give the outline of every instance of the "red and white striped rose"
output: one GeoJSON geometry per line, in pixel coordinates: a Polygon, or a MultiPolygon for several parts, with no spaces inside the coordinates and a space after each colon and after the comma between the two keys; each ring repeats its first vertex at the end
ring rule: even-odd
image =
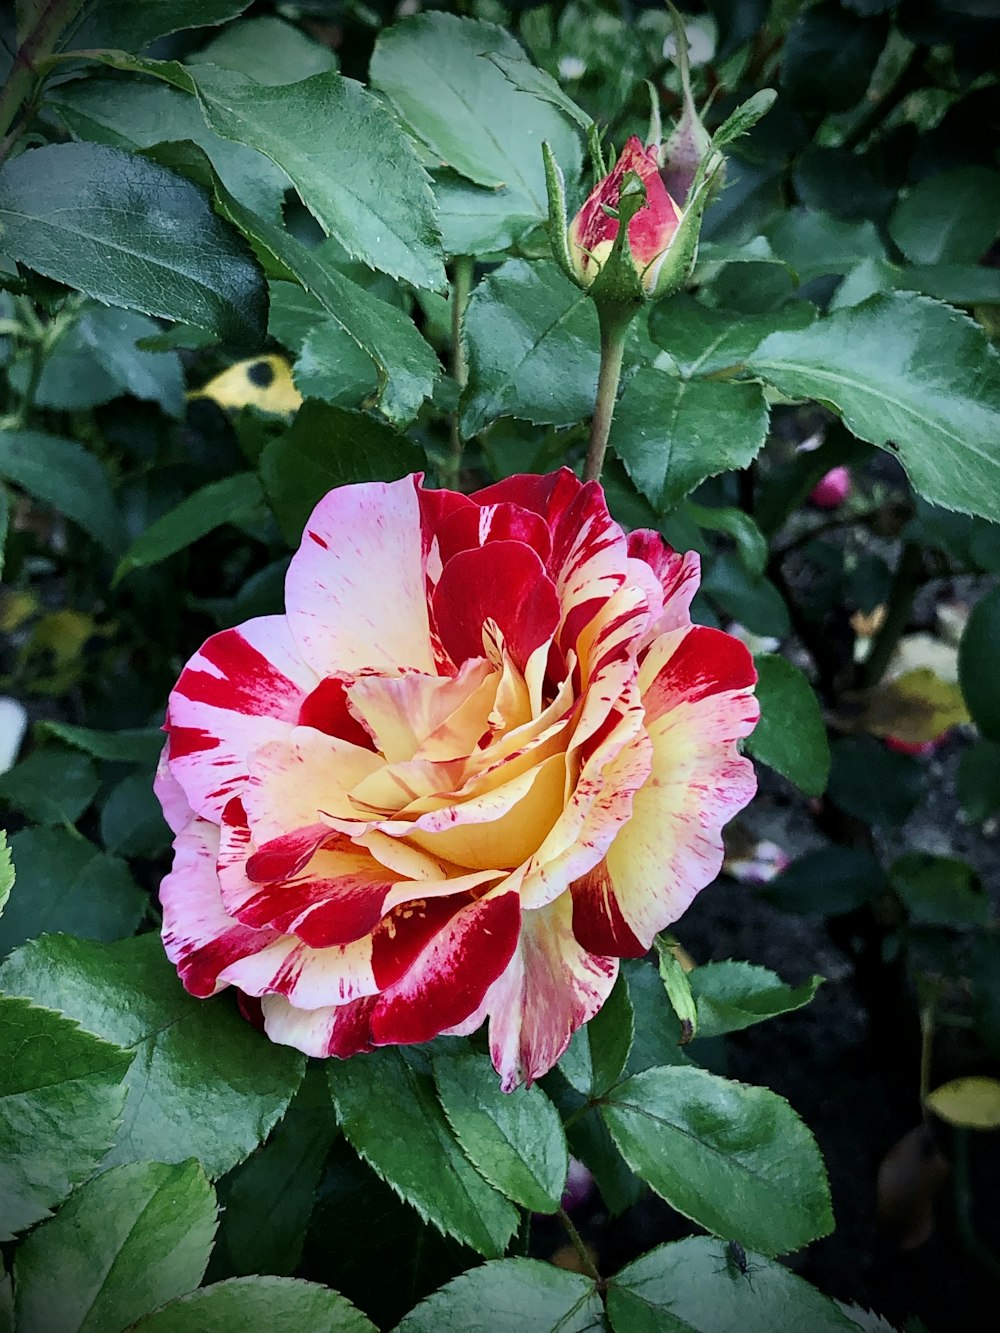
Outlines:
{"type": "Polygon", "coordinates": [[[541,1076],[558,1060],[574,1031],[600,1008],[615,982],[620,957],[641,955],[720,869],[723,825],[755,792],[753,768],[736,750],[757,719],[752,659],[741,643],[721,631],[692,625],[688,608],[699,578],[698,557],[673,553],[654,531],[624,532],[609,516],[602,490],[562,472],[511,478],[472,496],[422,488],[419,478],[344,487],[324,497],[308,522],[286,579],[286,612],[216,634],[190,660],[171,695],[157,791],[176,835],[174,864],[161,889],[166,950],[190,993],[203,997],[233,985],[272,1039],[318,1056],[346,1056],[378,1046],[472,1031],[488,1016],[492,1056],[506,1090],[541,1076]]]}

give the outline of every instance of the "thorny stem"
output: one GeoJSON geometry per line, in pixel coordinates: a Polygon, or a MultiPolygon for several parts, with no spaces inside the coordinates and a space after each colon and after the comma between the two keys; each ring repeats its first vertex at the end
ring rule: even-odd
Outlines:
{"type": "Polygon", "coordinates": [[[600,481],[617,395],[623,360],[627,329],[635,312],[632,308],[616,305],[598,304],[600,331],[600,368],[587,454],[583,475],[583,481],[600,481]]]}
{"type": "Polygon", "coordinates": [[[557,1213],[580,1260],[583,1272],[595,1282],[599,1287],[603,1287],[603,1280],[587,1246],[565,1209],[561,1205],[557,1213]]]}
{"type": "MultiPolygon", "coordinates": [[[[451,361],[452,375],[458,385],[460,393],[468,382],[468,365],[463,335],[463,322],[471,291],[475,265],[474,256],[462,255],[454,258],[451,297],[451,334],[452,338],[451,361]]],[[[460,478],[463,453],[463,441],[461,432],[459,410],[457,406],[451,417],[450,448],[447,471],[449,484],[457,488],[460,478]]]]}
{"type": "Polygon", "coordinates": [[[17,52],[6,82],[0,92],[0,163],[4,160],[31,116],[24,116],[15,127],[14,122],[22,106],[32,101],[40,77],[39,66],[52,52],[61,34],[82,6],[83,0],[50,0],[41,8],[33,25],[27,32],[17,52]]]}

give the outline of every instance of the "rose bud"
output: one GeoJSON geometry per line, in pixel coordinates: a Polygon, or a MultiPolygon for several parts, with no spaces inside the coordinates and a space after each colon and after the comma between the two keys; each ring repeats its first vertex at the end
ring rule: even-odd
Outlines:
{"type": "Polygon", "coordinates": [[[646,295],[655,295],[660,267],[674,237],[681,218],[681,211],[663,184],[658,168],[658,151],[655,145],[645,149],[637,136],[632,136],[627,142],[613,170],[597,183],[569,228],[569,250],[574,271],[581,285],[588,288],[603,268],[612,250],[620,225],[618,213],[621,197],[629,175],[637,177],[645,190],[645,200],[628,222],[628,241],[632,264],[646,295]]]}
{"type": "Polygon", "coordinates": [[[848,498],[852,489],[852,480],[849,470],[842,465],[832,469],[821,478],[810,493],[809,500],[815,507],[826,510],[836,510],[848,498]]]}

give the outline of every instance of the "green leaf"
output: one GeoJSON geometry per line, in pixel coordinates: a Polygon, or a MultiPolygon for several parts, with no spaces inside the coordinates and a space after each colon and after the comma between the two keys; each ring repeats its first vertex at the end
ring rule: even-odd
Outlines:
{"type": "Polygon", "coordinates": [[[684,1045],[699,1034],[699,1018],[688,973],[682,965],[672,945],[676,946],[676,942],[657,935],[654,940],[658,963],[658,972],[667,998],[681,1027],[680,1044],[684,1045]]]}
{"type": "Polygon", "coordinates": [[[276,1333],[374,1333],[376,1327],[341,1295],[317,1284],[289,1278],[252,1276],[234,1279],[194,1291],[139,1320],[128,1333],[245,1333],[249,1330],[269,1329],[276,1333]]]}
{"type": "Polygon", "coordinates": [[[443,247],[447,255],[490,255],[509,249],[519,242],[525,232],[538,224],[533,205],[523,196],[505,187],[493,190],[475,185],[452,172],[442,171],[435,174],[434,189],[443,247]]]}
{"type": "Polygon", "coordinates": [[[366,414],[307,400],[289,430],[265,446],[260,465],[261,477],[267,499],[289,544],[296,547],[312,509],[329,490],[342,485],[379,480],[392,482],[420,469],[424,459],[420,450],[388,425],[366,414]]]}
{"type": "Polygon", "coordinates": [[[721,370],[740,366],[771,332],[802,328],[815,321],[816,309],[805,301],[797,301],[779,310],[762,314],[749,314],[712,308],[681,292],[667,301],[654,304],[650,312],[649,331],[654,341],[667,352],[682,379],[711,375],[721,370]]]}
{"type": "Polygon", "coordinates": [[[355,1059],[328,1066],[331,1088],[341,1128],[354,1149],[421,1217],[490,1258],[501,1255],[518,1222],[517,1210],[478,1174],[463,1154],[437,1100],[430,1077],[416,1069],[399,1049],[385,1048],[355,1059]]]}
{"type": "Polygon", "coordinates": [[[394,1333],[599,1333],[603,1326],[602,1305],[593,1282],[581,1276],[530,1259],[516,1258],[485,1263],[459,1276],[407,1314],[394,1333]]]}
{"type": "Polygon", "coordinates": [[[305,1060],[298,1052],[268,1043],[226,1000],[208,1002],[191,998],[183,990],[155,934],[108,944],[52,935],[22,946],[0,968],[0,988],[60,1010],[93,1032],[138,1054],[128,1078],[129,1093],[125,1117],[107,1164],[145,1160],[180,1161],[196,1155],[212,1178],[225,1173],[263,1141],[284,1111],[302,1078],[305,1060]]]}
{"type": "Polygon", "coordinates": [[[496,57],[510,62],[510,70],[521,68],[525,53],[512,36],[496,25],[437,12],[408,18],[380,32],[370,66],[371,83],[389,98],[406,124],[440,162],[478,185],[494,188],[505,187],[540,221],[546,217],[547,207],[541,144],[547,141],[567,175],[576,181],[582,158],[578,136],[551,102],[520,90],[494,62],[496,57]]]}
{"type": "Polygon", "coordinates": [[[226,25],[216,37],[200,50],[184,57],[189,65],[210,64],[237,71],[260,84],[271,86],[292,83],[336,68],[337,58],[330,47],[314,40],[298,27],[273,15],[265,14],[226,25]]]}
{"type": "Polygon", "coordinates": [[[6,830],[0,828],[0,917],[2,915],[15,881],[15,872],[10,849],[8,844],[6,830]]]}
{"type": "Polygon", "coordinates": [[[521,53],[515,55],[505,52],[495,51],[488,54],[486,58],[502,72],[507,80],[516,88],[554,106],[586,132],[594,123],[593,118],[573,101],[551,75],[535,65],[521,53]]]}
{"type": "Polygon", "coordinates": [[[748,382],[679,379],[653,368],[642,368],[629,381],[615,411],[609,441],[635,484],[660,514],[670,509],[707,477],[749,465],[762,447],[767,435],[768,410],[760,384],[748,382]]]}
{"type": "Polygon", "coordinates": [[[955,927],[987,925],[991,912],[989,899],[972,867],[959,859],[920,852],[911,852],[900,857],[889,867],[889,879],[893,888],[915,921],[923,924],[955,927]]]}
{"type": "Polygon", "coordinates": [[[294,383],[304,398],[320,399],[331,404],[355,408],[376,393],[378,377],[375,366],[370,357],[341,325],[324,317],[309,330],[293,370],[294,383]]]}
{"type": "Polygon", "coordinates": [[[6,556],[6,548],[10,522],[10,497],[6,488],[0,481],[0,578],[3,574],[6,556]]]}
{"type": "Polygon", "coordinates": [[[958,773],[957,788],[962,808],[972,821],[983,821],[1000,808],[1000,742],[981,740],[976,742],[962,754],[958,773]]]}
{"type": "Polygon", "coordinates": [[[664,992],[664,985],[657,966],[644,959],[630,959],[623,962],[622,971],[628,983],[629,995],[635,1017],[635,1035],[626,1066],[627,1074],[632,1075],[656,1067],[677,1064],[685,1065],[691,1063],[681,1046],[682,1033],[679,1020],[664,992]]]}
{"type": "Polygon", "coordinates": [[[209,1276],[220,1266],[226,1273],[244,1276],[259,1273],[290,1275],[298,1268],[323,1164],[337,1128],[324,1077],[317,1070],[309,1075],[287,1112],[266,1143],[217,1185],[223,1212],[209,1276]],[[322,1097],[314,1096],[311,1081],[315,1075],[322,1097]]]}
{"type": "Polygon", "coordinates": [[[973,720],[987,739],[1000,742],[1000,698],[997,691],[996,670],[1000,654],[1000,588],[994,588],[977,602],[965,627],[959,649],[959,678],[963,696],[973,720]]]}
{"type": "Polygon", "coordinates": [[[856,1333],[856,1328],[834,1303],[782,1264],[758,1254],[746,1255],[746,1273],[742,1272],[729,1247],[712,1238],[699,1236],[660,1246],[620,1270],[608,1285],[607,1310],[614,1333],[734,1333],[792,1333],[792,1329],[810,1333],[856,1333]]]}
{"type": "Polygon", "coordinates": [[[117,554],[125,543],[122,521],[113,497],[107,471],[102,463],[82,446],[74,441],[36,431],[4,430],[0,433],[0,477],[20,487],[36,499],[58,511],[79,525],[110,553],[117,554]]]}
{"type": "Polygon", "coordinates": [[[794,988],[787,985],[771,970],[745,962],[728,960],[698,966],[689,976],[692,993],[698,1006],[698,1036],[709,1037],[741,1030],[770,1018],[799,1009],[810,1003],[824,978],[814,975],[809,982],[794,988]]]}
{"type": "Polygon", "coordinates": [[[489,275],[473,292],[464,321],[469,361],[469,382],[462,406],[462,430],[467,437],[475,434],[498,417],[510,415],[538,424],[571,425],[592,413],[600,360],[596,310],[589,298],[568,280],[554,264],[511,260],[489,275]]]}
{"type": "Polygon", "coordinates": [[[855,434],[879,446],[892,447],[919,494],[948,508],[1000,520],[1000,359],[979,326],[950,308],[923,297],[897,293],[874,296],[859,306],[843,309],[803,330],[771,334],[751,357],[748,364],[789,395],[814,398],[832,404],[855,434]]]}
{"type": "Polygon", "coordinates": [[[119,0],[96,0],[88,6],[86,19],[81,29],[73,34],[74,46],[78,49],[106,46],[138,52],[158,38],[188,28],[218,24],[235,17],[248,7],[249,0],[145,0],[139,5],[122,5],[119,0]]]}
{"type": "Polygon", "coordinates": [[[761,719],[745,743],[746,751],[783,775],[809,796],[819,796],[825,790],[830,770],[830,749],[818,701],[812,688],[802,671],[785,658],[775,654],[764,654],[755,658],[758,677],[756,692],[761,708],[761,719]]]}
{"type": "Polygon", "coordinates": [[[36,147],[5,163],[0,172],[0,222],[5,253],[34,270],[83,291],[102,302],[206,328],[235,343],[261,344],[266,321],[266,295],[260,271],[243,241],[213,214],[208,198],[199,187],[150,160],[110,147],[87,142],[36,147]]]}
{"type": "Polygon", "coordinates": [[[90,1176],[112,1144],[127,1092],[122,1084],[133,1055],[79,1028],[76,1023],[24,999],[0,996],[0,1201],[0,1240],[9,1240],[17,1232],[45,1218],[76,1184],[90,1176]]]}
{"type": "Polygon", "coordinates": [[[673,1067],[640,1073],[610,1092],[600,1112],[630,1167],[674,1208],[716,1235],[738,1240],[768,1255],[792,1251],[833,1229],[826,1174],[814,1138],[786,1101],[766,1089],[738,1084],[693,1067],[673,1067]]]}
{"type": "Polygon", "coordinates": [[[32,827],[15,834],[10,842],[18,872],[18,891],[14,894],[0,923],[0,955],[45,932],[58,931],[90,939],[109,941],[128,936],[137,928],[149,905],[148,895],[136,885],[124,860],[105,854],[87,839],[63,829],[32,827]]]}
{"type": "Polygon", "coordinates": [[[131,775],[118,782],[109,793],[101,810],[100,823],[101,840],[108,851],[127,857],[153,857],[166,850],[171,845],[172,833],[164,818],[159,801],[154,792],[148,775],[131,775]]]}
{"type": "Polygon", "coordinates": [[[781,75],[782,86],[794,104],[822,112],[846,111],[853,107],[865,93],[886,40],[889,20],[862,18],[846,11],[832,0],[824,0],[800,12],[789,27],[782,54],[781,75]]]}
{"type": "Polygon", "coordinates": [[[769,88],[760,90],[738,106],[732,114],[723,122],[712,136],[712,146],[718,150],[727,146],[751,130],[773,106],[777,98],[775,90],[769,88]]]}
{"type": "Polygon", "coordinates": [[[509,1094],[500,1091],[497,1077],[487,1057],[469,1051],[435,1051],[432,1061],[435,1082],[445,1116],[466,1155],[484,1178],[516,1203],[533,1212],[554,1213],[560,1205],[568,1168],[568,1151],[559,1115],[540,1087],[520,1088],[509,1094]]]}
{"type": "Polygon", "coordinates": [[[216,133],[261,151],[286,173],[325,232],[336,237],[350,254],[372,267],[423,288],[444,288],[445,278],[429,180],[410,143],[382,103],[355,82],[331,70],[292,84],[268,87],[229,70],[207,65],[189,69],[209,125],[216,133]],[[359,166],[359,144],[378,169],[372,170],[359,166]]]}
{"type": "Polygon", "coordinates": [[[800,914],[816,913],[825,916],[835,916],[852,912],[888,890],[888,881],[882,867],[872,854],[861,850],[837,846],[831,846],[806,853],[794,861],[768,884],[760,887],[757,891],[775,906],[784,911],[800,914]]]}
{"type": "Polygon", "coordinates": [[[299,354],[311,330],[328,319],[324,308],[317,298],[293,282],[273,280],[269,282],[269,315],[268,334],[284,345],[293,354],[299,354]]]}
{"type": "MultiPolygon", "coordinates": [[[[767,237],[776,256],[788,266],[802,283],[827,275],[846,274],[864,260],[884,260],[885,249],[877,227],[870,221],[845,221],[814,210],[782,210],[767,228],[767,237]]],[[[776,272],[772,280],[778,282],[778,292],[782,291],[781,274],[776,272]]]]}
{"type": "Polygon", "coordinates": [[[684,507],[684,514],[701,528],[724,533],[733,538],[742,564],[747,572],[753,576],[763,575],[768,559],[768,543],[754,519],[739,509],[733,507],[711,508],[689,501],[684,507]]]}
{"type": "Polygon", "coordinates": [[[36,724],[35,731],[41,736],[52,736],[95,758],[116,762],[140,764],[150,768],[155,767],[164,743],[163,731],[158,728],[136,728],[117,731],[103,731],[52,720],[43,720],[36,724]]]}
{"type": "Polygon", "coordinates": [[[635,1035],[635,1016],[625,975],[621,972],[608,999],[593,1018],[574,1033],[569,1045],[559,1062],[559,1069],[572,1087],[587,1097],[600,1097],[619,1081],[628,1061],[635,1035]]]}
{"type": "Polygon", "coordinates": [[[77,1190],[56,1216],[41,1226],[19,1246],[15,1271],[19,1333],[108,1333],[125,1328],[150,1310],[197,1287],[206,1269],[216,1224],[215,1195],[200,1165],[193,1160],[177,1165],[141,1161],[111,1169],[77,1190]]]}
{"type": "Polygon", "coordinates": [[[117,583],[133,570],[155,564],[182,550],[225,523],[249,519],[264,500],[257,474],[244,471],[199,488],[166,514],[152,523],[132,544],[122,558],[116,570],[113,583],[117,583]]]}
{"type": "Polygon", "coordinates": [[[772,582],[763,576],[751,573],[736,555],[724,553],[713,561],[702,581],[702,591],[728,615],[755,634],[783,639],[790,633],[790,623],[788,610],[784,600],[772,582]]]}
{"type": "Polygon", "coordinates": [[[977,264],[1000,232],[1000,173],[978,166],[967,166],[920,180],[897,205],[889,223],[889,230],[893,240],[907,258],[917,264],[977,264]]]}
{"type": "Polygon", "coordinates": [[[87,808],[98,791],[99,781],[94,765],[86,756],[56,748],[43,748],[36,750],[0,777],[0,801],[16,809],[38,823],[51,824],[73,824],[87,808]]]}
{"type": "Polygon", "coordinates": [[[896,826],[904,822],[919,801],[923,790],[923,768],[914,756],[890,751],[871,736],[839,738],[831,747],[831,767],[828,785],[829,798],[843,810],[868,824],[876,826],[896,826]]]}
{"type": "Polygon", "coordinates": [[[283,197],[290,183],[284,172],[261,153],[252,148],[217,135],[206,124],[200,105],[190,94],[162,83],[132,78],[94,77],[54,87],[47,99],[76,138],[105,143],[118,148],[148,148],[167,141],[192,140],[205,151],[228,190],[246,206],[275,222],[280,222],[283,197]]]}

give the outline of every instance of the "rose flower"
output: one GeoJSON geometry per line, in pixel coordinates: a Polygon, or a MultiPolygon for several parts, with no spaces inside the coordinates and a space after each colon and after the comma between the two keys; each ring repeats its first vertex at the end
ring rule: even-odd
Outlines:
{"type": "Polygon", "coordinates": [[[626,534],[609,517],[602,489],[563,470],[550,476],[516,476],[471,496],[421,488],[420,478],[343,487],[328,494],[313,511],[286,577],[286,615],[260,618],[213,636],[189,662],[170,697],[157,790],[176,837],[174,866],[162,885],[164,945],[188,991],[204,998],[231,984],[272,1040],[318,1056],[346,1056],[378,1046],[471,1032],[489,1017],[492,1058],[506,1090],[546,1073],[612,990],[620,957],[640,956],[720,869],[723,825],[755,792],[754,772],[735,744],[757,721],[752,659],[741,643],[718,630],[691,625],[688,608],[699,578],[698,557],[675,554],[652,530],[626,534]]]}

